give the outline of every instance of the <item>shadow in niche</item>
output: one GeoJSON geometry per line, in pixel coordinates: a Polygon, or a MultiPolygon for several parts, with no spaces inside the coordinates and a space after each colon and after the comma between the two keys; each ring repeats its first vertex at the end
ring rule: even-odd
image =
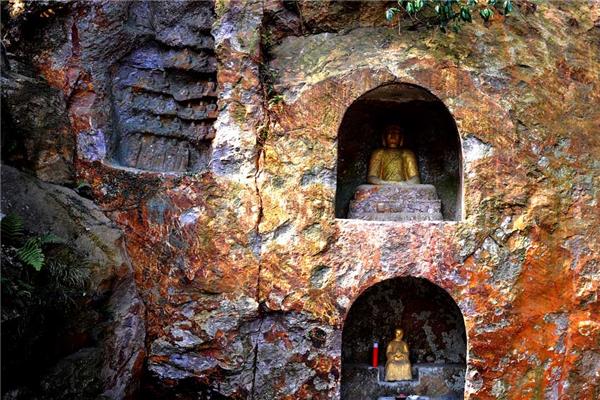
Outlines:
{"type": "Polygon", "coordinates": [[[345,320],[342,338],[342,367],[341,396],[342,400],[375,399],[402,394],[426,396],[431,398],[462,399],[464,395],[464,383],[466,367],[466,335],[462,313],[452,298],[446,291],[423,278],[402,277],[383,281],[367,289],[353,304],[345,320]],[[396,326],[404,329],[404,340],[408,345],[413,378],[409,381],[388,382],[384,381],[385,349],[393,337],[396,326]],[[379,343],[379,368],[371,368],[372,349],[374,341],[379,343]]]}
{"type": "Polygon", "coordinates": [[[421,183],[434,185],[442,204],[443,220],[461,220],[461,171],[462,162],[459,135],[453,118],[441,100],[422,87],[403,83],[391,83],[371,90],[360,97],[347,109],[339,129],[336,204],[336,218],[346,218],[350,201],[357,186],[366,182],[368,164],[371,153],[382,144],[381,134],[384,127],[392,122],[400,125],[405,136],[405,147],[414,151],[418,160],[421,183]]]}

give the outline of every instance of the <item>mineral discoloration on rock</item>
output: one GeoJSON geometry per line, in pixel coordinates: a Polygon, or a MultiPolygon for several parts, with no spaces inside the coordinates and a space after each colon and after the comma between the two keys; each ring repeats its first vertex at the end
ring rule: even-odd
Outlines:
{"type": "MultiPolygon", "coordinates": [[[[459,35],[419,30],[402,32],[368,23],[354,30],[321,29],[328,32],[304,36],[274,35],[282,42],[269,49],[269,66],[274,76],[274,88],[284,99],[268,108],[261,84],[263,3],[217,1],[212,32],[217,63],[218,111],[208,167],[204,173],[184,174],[134,171],[85,154],[102,154],[102,140],[89,140],[89,132],[101,130],[106,138],[114,134],[109,95],[111,66],[131,52],[146,35],[126,24],[129,4],[116,1],[74,6],[67,16],[53,21],[71,33],[60,46],[43,50],[34,61],[49,83],[77,100],[66,103],[73,135],[99,150],[78,153],[75,165],[77,176],[91,185],[96,202],[124,229],[138,287],[147,306],[148,370],[153,379],[171,387],[190,377],[234,398],[337,398],[340,390],[342,330],[347,312],[363,290],[385,279],[407,276],[423,277],[449,292],[463,313],[468,341],[466,395],[469,399],[557,397],[591,399],[598,393],[597,372],[599,326],[595,319],[599,311],[597,182],[600,114],[597,78],[600,7],[596,4],[553,2],[538,5],[536,13],[467,26],[459,35]],[[463,152],[463,221],[399,223],[335,220],[334,215],[338,129],[347,108],[364,93],[388,82],[406,82],[424,87],[444,102],[456,121],[463,152]]],[[[179,32],[164,18],[161,39],[170,46],[194,29],[193,13],[178,20],[179,32]]],[[[319,24],[315,4],[303,4],[312,24],[319,24]]],[[[297,10],[278,13],[291,21],[297,10]]],[[[278,2],[269,2],[270,21],[278,2]]]]}

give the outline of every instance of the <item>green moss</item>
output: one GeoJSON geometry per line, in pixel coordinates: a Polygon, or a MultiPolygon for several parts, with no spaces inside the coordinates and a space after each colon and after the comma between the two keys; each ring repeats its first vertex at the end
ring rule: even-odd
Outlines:
{"type": "Polygon", "coordinates": [[[115,264],[116,254],[112,248],[112,247],[107,246],[97,235],[92,232],[88,232],[87,236],[90,240],[95,245],[102,250],[102,252],[106,255],[108,259],[111,264],[115,264]]]}
{"type": "Polygon", "coordinates": [[[226,6],[227,1],[225,0],[216,0],[215,3],[214,8],[216,16],[219,17],[223,15],[227,10],[227,4],[226,6]]]}
{"type": "Polygon", "coordinates": [[[271,182],[274,188],[280,188],[284,187],[285,183],[285,181],[282,177],[276,176],[275,176],[271,178],[271,182]]]}
{"type": "Polygon", "coordinates": [[[519,381],[517,385],[517,390],[522,391],[524,386],[529,387],[533,382],[533,391],[531,395],[530,399],[543,400],[544,396],[544,366],[538,366],[527,371],[527,372],[519,381]]]}
{"type": "Polygon", "coordinates": [[[246,121],[246,111],[245,107],[241,104],[237,102],[232,102],[230,106],[229,107],[229,112],[234,121],[239,125],[243,125],[246,121]]]}
{"type": "Polygon", "coordinates": [[[261,45],[261,41],[262,37],[260,31],[256,30],[251,32],[247,45],[247,50],[251,51],[255,51],[259,49],[261,45]]]}

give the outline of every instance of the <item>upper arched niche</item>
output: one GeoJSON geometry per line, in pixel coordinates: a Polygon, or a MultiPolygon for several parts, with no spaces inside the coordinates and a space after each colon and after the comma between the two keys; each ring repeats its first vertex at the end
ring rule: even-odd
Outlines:
{"type": "Polygon", "coordinates": [[[383,129],[390,124],[399,124],[406,139],[404,146],[413,151],[417,157],[421,183],[434,185],[442,204],[443,220],[461,220],[461,209],[462,161],[460,140],[454,119],[441,100],[427,90],[419,86],[405,83],[390,83],[376,88],[364,94],[352,103],[344,115],[338,134],[338,149],[336,211],[336,218],[346,218],[350,201],[357,186],[366,182],[368,165],[370,156],[375,149],[381,146],[383,129]]]}

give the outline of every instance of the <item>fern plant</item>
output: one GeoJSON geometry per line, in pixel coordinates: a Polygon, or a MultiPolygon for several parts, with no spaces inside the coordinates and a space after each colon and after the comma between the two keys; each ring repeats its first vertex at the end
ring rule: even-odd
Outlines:
{"type": "MultiPolygon", "coordinates": [[[[16,253],[19,260],[23,263],[32,267],[38,272],[44,267],[45,257],[43,250],[43,246],[47,244],[52,244],[63,243],[63,240],[57,236],[52,234],[46,234],[41,236],[33,237],[27,239],[22,246],[18,247],[16,253]]],[[[24,239],[24,230],[22,218],[16,214],[10,214],[1,219],[1,228],[2,238],[10,243],[17,244],[24,239]]]]}
{"type": "MultiPolygon", "coordinates": [[[[87,258],[73,246],[54,235],[36,235],[27,230],[20,217],[14,215],[1,218],[2,237],[0,274],[2,301],[1,319],[2,329],[3,376],[8,373],[13,382],[19,382],[21,376],[33,377],[31,382],[38,382],[48,366],[63,355],[65,349],[71,351],[70,343],[61,344],[60,335],[66,332],[72,332],[73,326],[80,327],[80,320],[90,318],[90,306],[98,308],[88,295],[88,288],[93,270],[87,258]]],[[[38,228],[44,228],[38,224],[38,228]]]]}
{"type": "Polygon", "coordinates": [[[36,271],[40,271],[43,267],[45,258],[40,244],[38,238],[32,238],[27,240],[24,245],[17,250],[17,256],[22,263],[29,265],[35,269],[36,271]]]}
{"type": "Polygon", "coordinates": [[[3,217],[1,221],[1,231],[2,239],[8,241],[13,242],[17,241],[22,238],[23,234],[23,221],[19,215],[11,213],[3,217]]]}

